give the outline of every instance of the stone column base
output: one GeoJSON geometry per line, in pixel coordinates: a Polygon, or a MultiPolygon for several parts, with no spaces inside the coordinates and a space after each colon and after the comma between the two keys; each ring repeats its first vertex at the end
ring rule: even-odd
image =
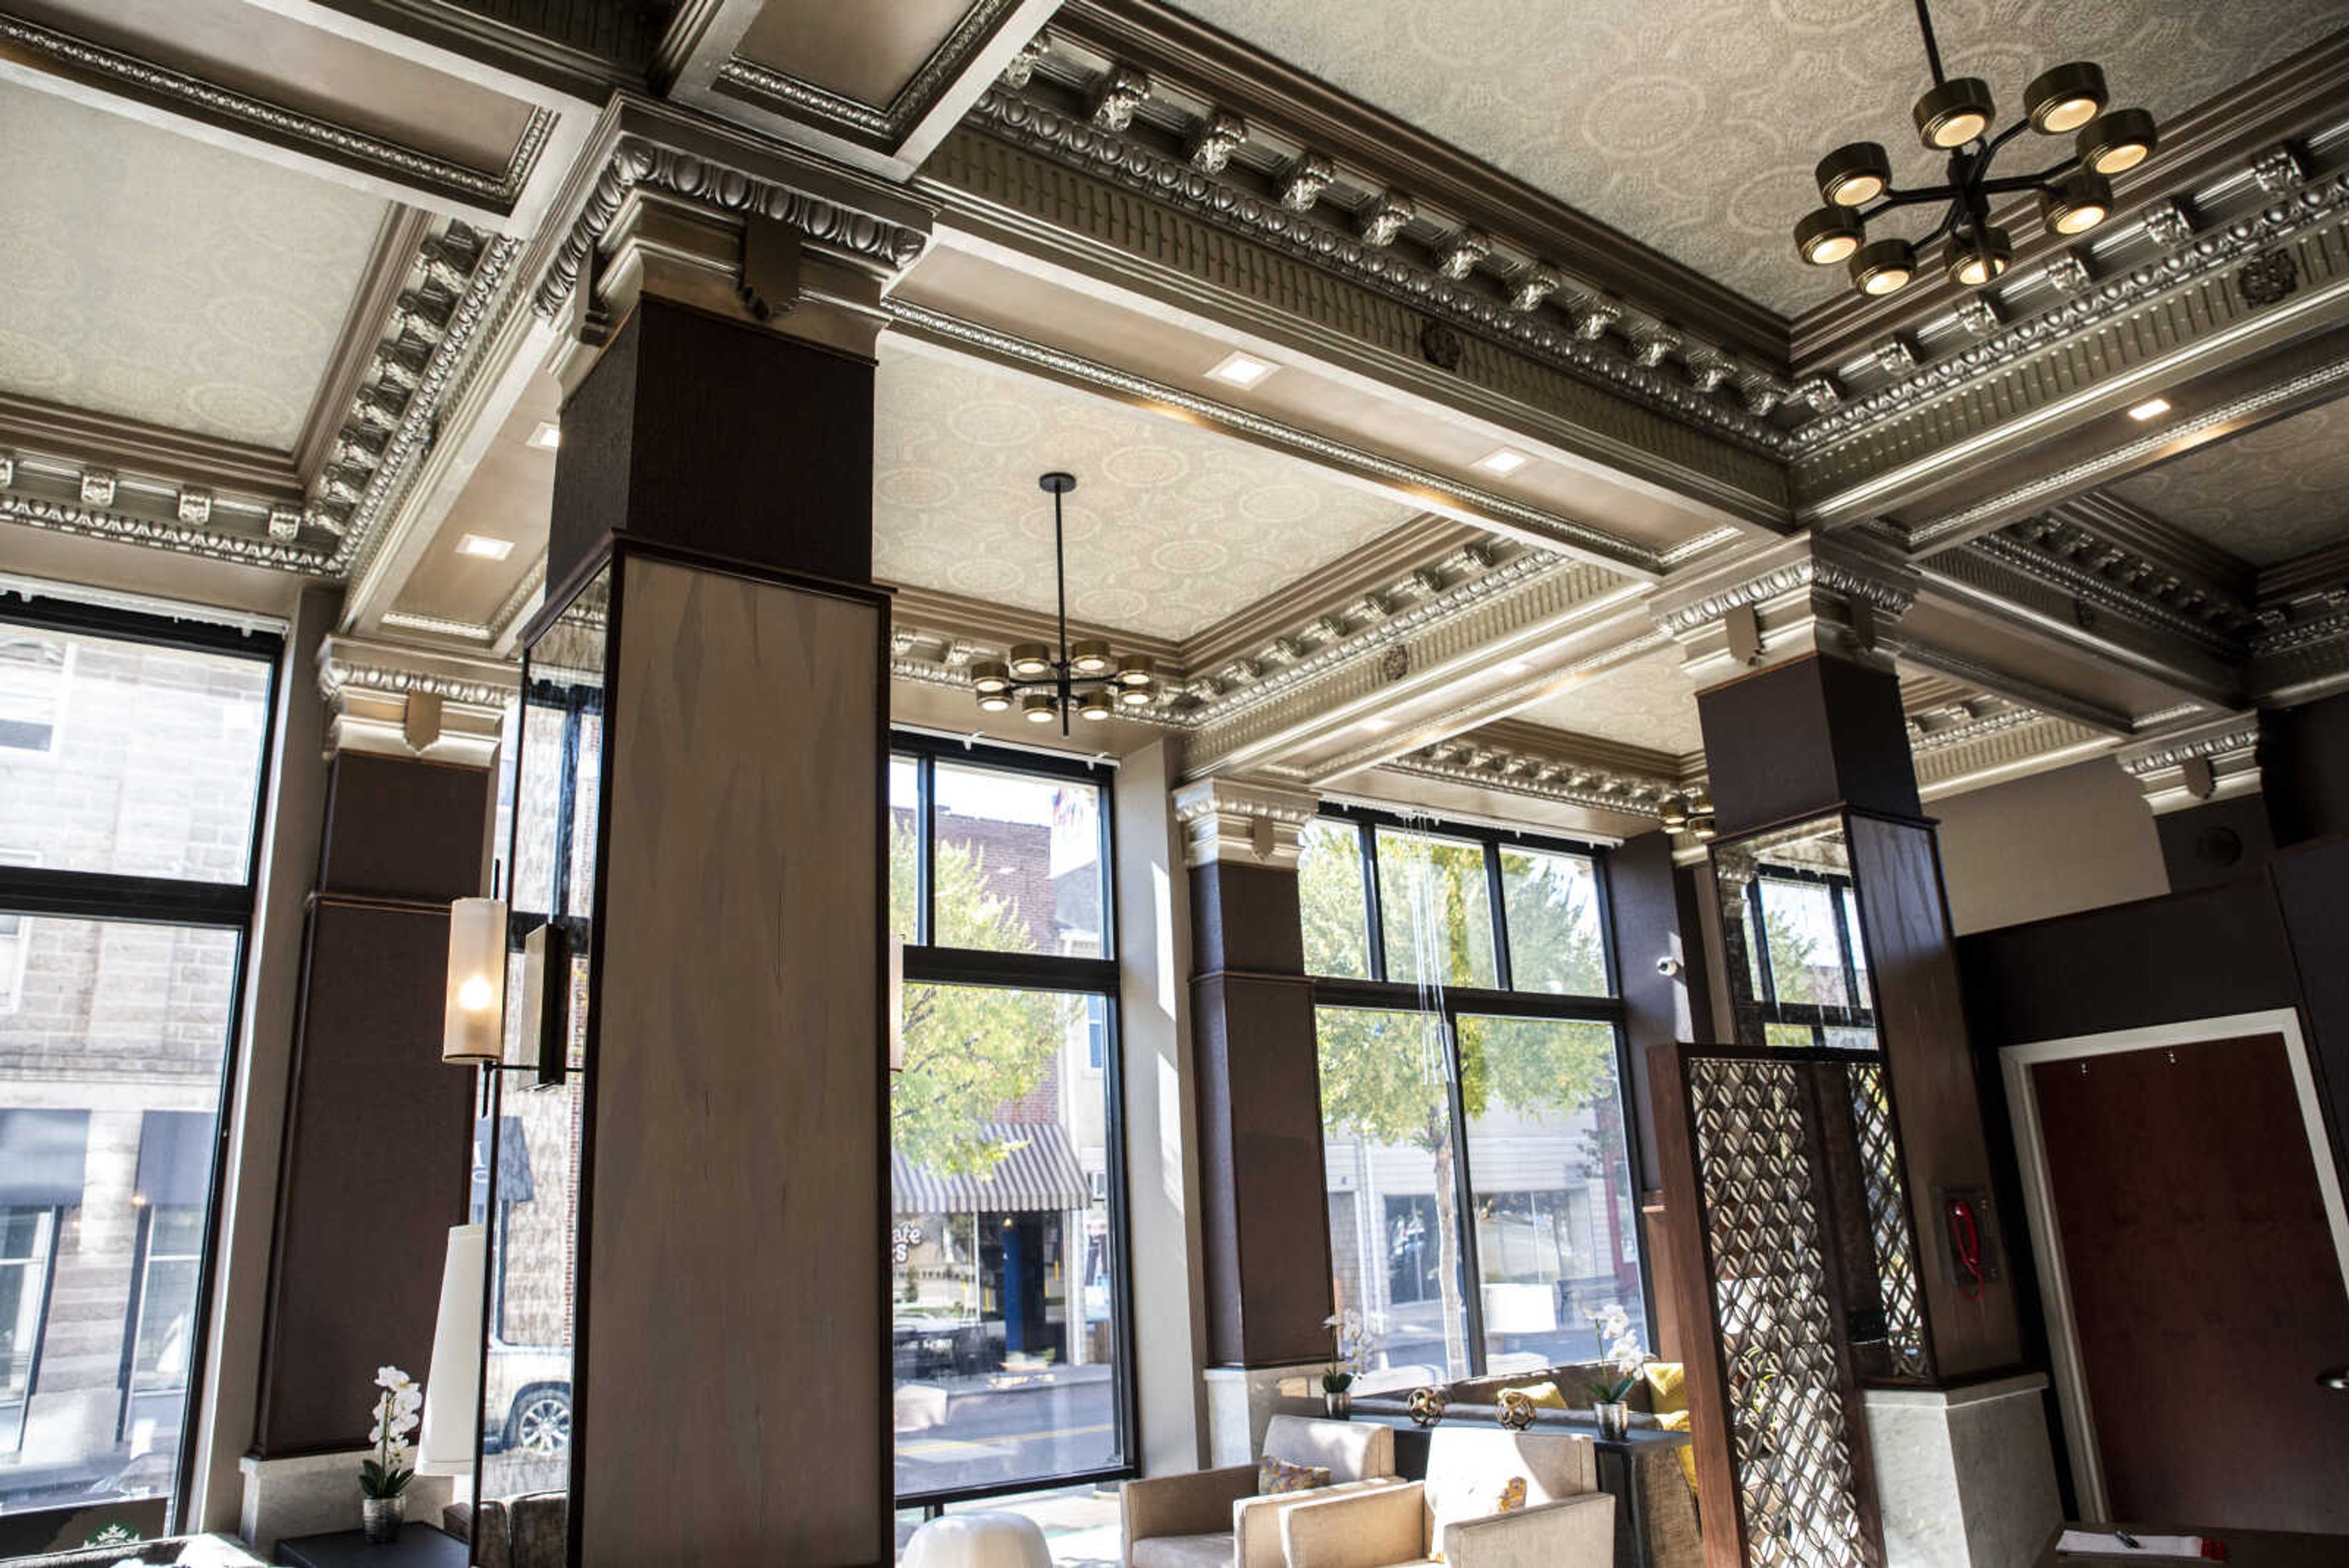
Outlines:
{"type": "MultiPolygon", "coordinates": [[[[239,1532],[256,1555],[272,1559],[278,1540],[360,1528],[359,1468],[368,1451],[356,1449],[350,1452],[273,1459],[246,1457],[240,1460],[243,1487],[239,1532]]],[[[437,1525],[454,1491],[451,1478],[419,1475],[413,1478],[405,1490],[407,1520],[437,1525]]]]}
{"type": "Polygon", "coordinates": [[[1889,1568],[2027,1568],[2062,1517],[2044,1409],[2046,1376],[2035,1373],[1952,1389],[1866,1389],[1864,1396],[1889,1568]]]}
{"type": "Polygon", "coordinates": [[[1209,1367],[1204,1374],[1207,1396],[1208,1463],[1211,1468],[1253,1463],[1258,1458],[1267,1424],[1274,1413],[1320,1416],[1324,1410],[1319,1378],[1327,1366],[1322,1362],[1262,1368],[1209,1367]]]}

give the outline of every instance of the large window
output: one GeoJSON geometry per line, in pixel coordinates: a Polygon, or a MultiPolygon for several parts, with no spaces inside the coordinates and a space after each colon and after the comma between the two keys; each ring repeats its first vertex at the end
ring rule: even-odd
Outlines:
{"type": "Polygon", "coordinates": [[[1132,1427],[1117,1089],[1115,935],[1109,886],[1108,773],[1083,765],[902,736],[892,763],[889,853],[891,927],[905,942],[902,1069],[891,1084],[893,1325],[896,1490],[902,1502],[926,1504],[1132,1472],[1132,1427]]]}
{"type": "Polygon", "coordinates": [[[176,1504],[203,1337],[222,1098],[237,1014],[279,640],[274,637],[10,594],[0,597],[0,1511],[14,1514],[151,1499],[159,1519],[176,1504]]]}
{"type": "Polygon", "coordinates": [[[1316,976],[1318,1039],[1336,1302],[1365,1318],[1376,1347],[1364,1391],[1594,1359],[1603,1347],[1593,1321],[1610,1305],[1645,1318],[1620,1033],[1604,912],[1603,865],[1594,850],[1477,829],[1334,810],[1307,826],[1300,844],[1299,881],[1307,969],[1316,976]]]}

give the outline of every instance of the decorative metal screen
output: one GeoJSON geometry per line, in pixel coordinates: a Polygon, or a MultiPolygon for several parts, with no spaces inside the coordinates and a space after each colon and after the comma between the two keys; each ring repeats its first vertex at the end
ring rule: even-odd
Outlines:
{"type": "Polygon", "coordinates": [[[1886,1345],[1892,1359],[1892,1376],[1922,1383],[1932,1378],[1932,1364],[1926,1344],[1912,1225],[1893,1131],[1893,1118],[1884,1071],[1879,1064],[1855,1064],[1847,1069],[1853,1120],[1861,1158],[1866,1206],[1877,1279],[1887,1326],[1886,1345]]]}
{"type": "Polygon", "coordinates": [[[1749,1568],[1877,1568],[1879,1555],[1874,1533],[1862,1521],[1824,1250],[1825,1242],[1797,1064],[1766,1059],[1698,1057],[1688,1060],[1688,1085],[1730,1437],[1749,1568]]]}

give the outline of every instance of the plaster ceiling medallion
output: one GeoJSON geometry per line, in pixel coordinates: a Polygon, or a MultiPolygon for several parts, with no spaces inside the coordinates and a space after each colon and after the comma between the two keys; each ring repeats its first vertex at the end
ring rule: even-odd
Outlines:
{"type": "Polygon", "coordinates": [[[1984,287],[2005,273],[2014,254],[2012,234],[1989,220],[1992,198],[2028,191],[2037,192],[2040,220],[2049,234],[2062,240],[2104,223],[2115,209],[2111,179],[2142,164],[2158,144],[2155,120],[2141,108],[2112,108],[2103,69],[2085,60],[2054,66],[2033,78],[2023,92],[2023,118],[2000,131],[1992,87],[1981,77],[1947,77],[1926,0],[1915,0],[1917,21],[1933,85],[1913,106],[1911,119],[1924,149],[1947,157],[1944,178],[1939,184],[1898,187],[1886,148],[1873,141],[1851,142],[1826,154],[1815,171],[1823,205],[1803,218],[1794,230],[1797,254],[1812,265],[1847,265],[1853,286],[1866,296],[1888,295],[1904,287],[1919,274],[1920,251],[1940,241],[1940,261],[1952,284],[1984,287]],[[2033,174],[1992,176],[1992,168],[2002,150],[2025,131],[2071,140],[2071,155],[2033,174]],[[1921,240],[1867,236],[1867,223],[1897,208],[1941,205],[1943,216],[1921,240]]]}

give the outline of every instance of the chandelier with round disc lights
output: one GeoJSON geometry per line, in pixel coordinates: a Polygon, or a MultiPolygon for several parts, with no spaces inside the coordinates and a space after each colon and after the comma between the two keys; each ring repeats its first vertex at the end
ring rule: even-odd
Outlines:
{"type": "Polygon", "coordinates": [[[968,669],[978,708],[993,714],[1018,709],[1024,720],[1040,724],[1059,722],[1063,734],[1069,733],[1071,713],[1092,722],[1106,721],[1118,708],[1139,709],[1149,705],[1156,693],[1157,676],[1153,659],[1146,654],[1117,654],[1106,641],[1087,637],[1071,643],[1068,636],[1062,497],[1077,485],[1073,474],[1056,471],[1040,475],[1039,486],[1053,497],[1056,587],[1058,593],[1058,649],[1036,641],[1013,644],[1004,659],[974,659],[968,669]]]}
{"type": "Polygon", "coordinates": [[[1987,286],[2008,270],[2014,250],[2012,234],[1989,221],[1992,197],[2036,191],[2040,220],[2049,234],[2062,239],[2085,233],[2109,218],[2113,208],[2112,178],[2141,164],[2158,145],[2155,119],[2141,108],[2111,109],[2103,72],[2095,63],[2060,64],[2040,75],[2024,88],[2023,119],[1994,134],[1995,109],[1989,85],[1979,78],[1945,78],[1926,0],[1915,2],[1933,86],[1916,103],[1912,118],[1924,148],[1948,156],[1946,183],[1910,190],[1894,187],[1888,151],[1878,142],[1857,142],[1837,149],[1817,163],[1816,181],[1825,204],[1804,218],[1794,232],[1801,259],[1816,265],[1846,265],[1854,286],[1867,296],[1889,296],[1918,276],[1920,254],[1940,241],[1939,261],[1951,282],[1969,288],[1987,286]],[[1992,178],[1991,165],[2008,143],[2025,131],[2073,139],[2070,157],[2036,173],[1992,178]],[[1896,207],[1948,203],[1940,222],[1919,241],[1867,235],[1868,222],[1896,207]]]}

